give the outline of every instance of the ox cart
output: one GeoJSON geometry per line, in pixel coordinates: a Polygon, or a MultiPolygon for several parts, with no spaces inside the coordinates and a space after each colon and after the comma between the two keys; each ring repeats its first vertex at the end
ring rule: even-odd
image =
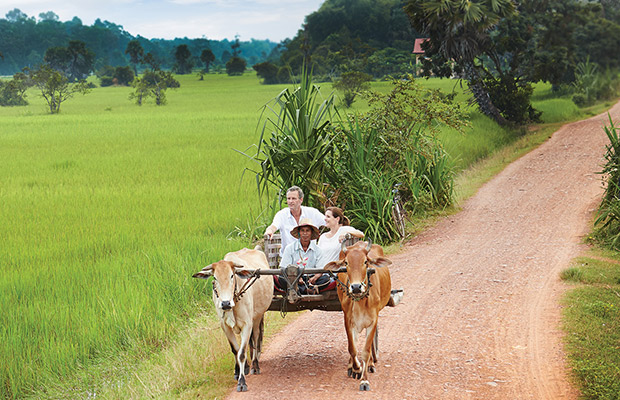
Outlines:
{"type": "MultiPolygon", "coordinates": [[[[274,234],[272,239],[265,239],[264,246],[264,251],[267,257],[270,268],[269,270],[260,270],[259,275],[268,275],[277,276],[281,279],[283,278],[288,282],[287,289],[282,291],[274,289],[274,295],[268,311],[279,311],[283,313],[307,310],[336,311],[342,311],[342,309],[335,285],[333,289],[324,291],[317,294],[307,294],[300,291],[297,283],[299,278],[308,277],[318,273],[327,273],[322,269],[307,269],[295,265],[291,265],[280,268],[278,258],[281,245],[281,238],[279,234],[274,234]]],[[[403,289],[392,289],[390,299],[387,305],[393,307],[399,303],[403,295],[403,289]]],[[[348,235],[344,243],[347,246],[352,245],[359,240],[358,238],[348,235]]],[[[334,277],[340,272],[346,272],[346,268],[341,270],[329,271],[328,273],[334,277]]],[[[369,268],[368,273],[373,274],[375,269],[369,268]]]]}

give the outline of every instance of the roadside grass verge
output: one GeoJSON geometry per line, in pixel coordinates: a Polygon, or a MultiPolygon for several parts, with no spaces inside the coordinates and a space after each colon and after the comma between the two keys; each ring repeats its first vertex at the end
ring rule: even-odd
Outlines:
{"type": "Polygon", "coordinates": [[[572,265],[561,273],[561,278],[573,286],[563,300],[563,328],[566,333],[566,348],[575,379],[584,399],[604,399],[611,400],[620,398],[620,253],[594,248],[583,256],[573,260],[572,265]]]}

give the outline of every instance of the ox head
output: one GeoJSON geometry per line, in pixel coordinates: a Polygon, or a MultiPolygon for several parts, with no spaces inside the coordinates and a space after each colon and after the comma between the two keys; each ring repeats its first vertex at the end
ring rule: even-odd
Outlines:
{"type": "Polygon", "coordinates": [[[349,293],[347,295],[354,299],[358,299],[366,296],[370,287],[368,268],[373,267],[381,268],[391,264],[391,261],[382,256],[382,249],[377,245],[373,246],[370,239],[367,243],[362,241],[358,242],[352,246],[346,247],[343,243],[340,260],[331,262],[325,265],[324,269],[329,270],[336,270],[345,267],[348,280],[348,289],[349,293]],[[375,252],[375,248],[379,250],[375,252]]]}
{"type": "Polygon", "coordinates": [[[224,311],[230,311],[235,305],[235,298],[238,290],[236,276],[247,279],[251,276],[252,272],[242,268],[242,266],[229,261],[218,261],[207,266],[197,273],[192,276],[198,278],[207,279],[212,276],[213,278],[213,297],[215,308],[224,311]]]}

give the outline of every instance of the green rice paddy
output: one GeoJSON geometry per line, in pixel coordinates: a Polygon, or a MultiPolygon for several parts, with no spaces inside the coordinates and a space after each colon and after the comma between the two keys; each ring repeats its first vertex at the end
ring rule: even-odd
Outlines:
{"type": "MultiPolygon", "coordinates": [[[[86,96],[79,95],[63,104],[61,114],[49,116],[46,104],[34,91],[29,92],[29,107],[0,107],[0,361],[0,398],[20,398],[55,383],[102,358],[125,350],[157,351],[180,329],[188,318],[209,306],[204,287],[190,277],[201,267],[248,243],[232,233],[236,226],[249,226],[260,211],[252,173],[241,174],[252,163],[233,149],[244,150],[256,142],[261,107],[277,95],[286,85],[262,86],[252,73],[241,77],[208,74],[202,82],[194,75],[180,76],[181,89],[168,91],[168,105],[159,108],[151,102],[139,107],[127,99],[131,89],[119,87],[96,88],[86,96]]],[[[444,144],[462,169],[515,139],[516,133],[500,129],[476,111],[471,111],[472,125],[465,133],[442,132],[444,144]]],[[[451,90],[454,81],[429,80],[424,84],[451,90]]],[[[387,82],[373,84],[379,90],[389,90],[387,82]]],[[[326,95],[331,89],[330,84],[321,84],[326,95]]],[[[359,100],[355,109],[362,109],[366,106],[359,100]]]]}

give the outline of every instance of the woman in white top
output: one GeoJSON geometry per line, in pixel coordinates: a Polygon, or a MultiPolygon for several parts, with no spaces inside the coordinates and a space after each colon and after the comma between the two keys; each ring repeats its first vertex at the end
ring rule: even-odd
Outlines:
{"type": "Polygon", "coordinates": [[[330,230],[321,235],[318,240],[317,244],[321,251],[321,255],[317,263],[317,267],[321,268],[328,263],[332,261],[338,261],[341,248],[341,244],[347,233],[359,238],[364,238],[364,233],[352,227],[348,219],[340,208],[336,207],[328,207],[325,212],[325,226],[330,230]]]}

